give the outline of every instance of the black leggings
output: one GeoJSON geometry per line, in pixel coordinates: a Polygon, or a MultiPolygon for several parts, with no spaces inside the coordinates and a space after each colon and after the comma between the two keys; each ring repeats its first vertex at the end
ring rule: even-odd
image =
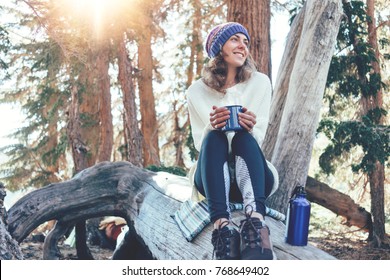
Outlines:
{"type": "Polygon", "coordinates": [[[230,157],[235,165],[235,174],[231,175],[229,171],[229,152],[228,141],[225,133],[218,130],[212,130],[207,135],[203,141],[197,165],[197,169],[195,175],[195,184],[199,192],[207,198],[211,221],[214,222],[221,218],[230,219],[229,201],[236,202],[243,202],[244,206],[251,205],[253,210],[265,216],[265,201],[272,189],[274,178],[271,171],[268,167],[264,156],[258,144],[251,134],[245,131],[236,132],[232,140],[230,157]],[[229,178],[233,176],[233,181],[229,178]]]}

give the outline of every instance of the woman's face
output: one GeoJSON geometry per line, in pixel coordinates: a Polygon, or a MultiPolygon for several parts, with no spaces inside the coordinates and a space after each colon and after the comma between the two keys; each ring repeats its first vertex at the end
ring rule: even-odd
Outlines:
{"type": "Polygon", "coordinates": [[[241,67],[245,62],[247,58],[249,50],[248,49],[248,45],[249,43],[247,38],[244,34],[240,33],[231,36],[228,40],[224,45],[222,49],[222,55],[225,61],[228,65],[228,67],[235,67],[233,68],[241,67]]]}

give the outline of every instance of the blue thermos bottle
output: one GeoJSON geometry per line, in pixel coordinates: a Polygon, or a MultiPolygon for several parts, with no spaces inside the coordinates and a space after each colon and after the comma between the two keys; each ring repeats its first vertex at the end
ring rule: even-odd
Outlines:
{"type": "Polygon", "coordinates": [[[287,211],[287,215],[286,232],[287,230],[286,242],[292,245],[299,246],[306,246],[308,241],[308,235],[310,215],[310,211],[311,207],[310,202],[306,198],[306,193],[303,186],[297,186],[294,190],[289,202],[289,207],[287,211]]]}

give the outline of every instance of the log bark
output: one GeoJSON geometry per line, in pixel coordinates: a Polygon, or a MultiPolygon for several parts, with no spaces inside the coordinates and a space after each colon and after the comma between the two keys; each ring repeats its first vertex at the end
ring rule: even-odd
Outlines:
{"type": "Polygon", "coordinates": [[[61,253],[57,245],[58,244],[58,240],[66,234],[71,227],[71,225],[69,224],[65,224],[57,221],[54,227],[46,237],[44,242],[43,251],[43,259],[50,260],[55,260],[60,258],[61,257],[61,253]]]}
{"type": "Polygon", "coordinates": [[[21,260],[23,259],[23,255],[21,250],[18,244],[13,238],[7,230],[5,225],[2,219],[0,219],[0,260],[21,260]]]}
{"type": "Polygon", "coordinates": [[[372,223],[371,214],[362,207],[354,202],[352,198],[347,195],[340,192],[323,183],[316,180],[308,176],[305,189],[307,193],[307,198],[312,202],[314,202],[330,210],[336,214],[345,217],[345,225],[350,226],[355,226],[365,231],[370,231],[372,228],[372,223]]]}
{"type": "Polygon", "coordinates": [[[6,210],[4,207],[4,199],[6,195],[5,186],[0,181],[0,260],[8,260],[23,259],[23,255],[19,246],[17,242],[15,241],[7,230],[7,215],[6,210]]]}
{"type": "MultiPolygon", "coordinates": [[[[123,217],[129,225],[133,225],[137,235],[155,259],[212,259],[211,235],[212,225],[208,225],[192,242],[187,242],[171,216],[180,207],[181,203],[190,197],[191,188],[187,178],[163,172],[153,172],[136,167],[128,162],[103,162],[82,171],[69,181],[52,184],[32,192],[20,199],[9,211],[9,231],[16,241],[20,242],[36,227],[46,221],[56,219],[60,227],[46,240],[44,258],[58,259],[58,249],[53,247],[68,226],[76,223],[81,220],[109,215],[123,217]]],[[[285,225],[281,222],[268,218],[267,223],[270,228],[275,252],[278,259],[334,259],[330,255],[311,245],[304,247],[298,247],[289,245],[284,242],[285,225]]],[[[243,213],[235,211],[232,216],[236,222],[243,218],[243,213]]]]}
{"type": "Polygon", "coordinates": [[[262,149],[266,158],[271,159],[273,154],[280,126],[280,124],[284,109],[289,88],[290,78],[293,68],[299,44],[303,26],[303,21],[305,14],[305,9],[302,10],[295,18],[290,29],[287,39],[286,46],[279,68],[274,89],[274,94],[270,110],[270,115],[269,122],[262,149]]]}

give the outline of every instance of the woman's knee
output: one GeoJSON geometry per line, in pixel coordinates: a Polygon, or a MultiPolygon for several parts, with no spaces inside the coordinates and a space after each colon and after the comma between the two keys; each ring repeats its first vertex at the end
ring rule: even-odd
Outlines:
{"type": "Polygon", "coordinates": [[[225,133],[221,131],[217,130],[213,130],[209,132],[205,137],[202,144],[202,149],[209,147],[213,149],[216,147],[227,147],[228,145],[228,141],[225,133]]]}
{"type": "Polygon", "coordinates": [[[245,131],[243,131],[235,134],[232,140],[232,149],[236,150],[240,148],[247,147],[256,147],[258,146],[257,142],[253,136],[249,133],[245,131]]]}
{"type": "Polygon", "coordinates": [[[220,130],[211,130],[206,136],[204,140],[208,140],[209,141],[213,140],[222,141],[227,140],[226,134],[220,130]]]}

